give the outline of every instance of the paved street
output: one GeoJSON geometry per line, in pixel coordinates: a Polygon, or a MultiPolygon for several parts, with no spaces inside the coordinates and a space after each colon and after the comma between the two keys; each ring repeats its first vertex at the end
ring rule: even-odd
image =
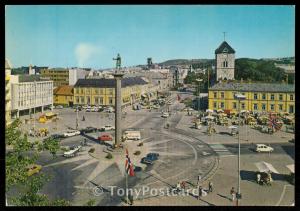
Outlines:
{"type": "MultiPolygon", "coordinates": [[[[136,128],[141,130],[142,141],[126,141],[125,145],[129,150],[130,157],[134,165],[141,167],[141,171],[135,173],[135,177],[128,177],[128,188],[134,190],[133,194],[135,201],[135,205],[190,205],[194,206],[221,205],[235,205],[227,199],[230,187],[236,187],[237,179],[237,138],[220,133],[209,136],[204,133],[205,127],[200,130],[190,128],[193,116],[187,116],[186,112],[182,112],[184,105],[175,100],[176,93],[172,97],[173,103],[170,107],[171,116],[167,118],[161,118],[161,111],[168,109],[164,107],[153,111],[145,110],[134,111],[127,109],[127,114],[123,122],[122,128],[136,128]],[[215,191],[202,199],[197,201],[197,177],[200,173],[202,178],[201,183],[205,188],[209,180],[214,182],[215,191]],[[168,195],[179,181],[186,181],[190,192],[183,195],[168,195]],[[160,157],[152,166],[140,163],[141,158],[150,152],[160,153],[160,157]],[[171,125],[169,129],[163,128],[167,123],[171,125]],[[140,155],[134,155],[134,151],[141,151],[140,155]],[[143,146],[138,146],[139,142],[143,142],[143,146]],[[157,192],[151,190],[162,190],[157,192]]],[[[42,153],[39,163],[43,165],[43,172],[53,178],[44,187],[42,191],[49,194],[51,198],[64,198],[71,201],[75,205],[83,205],[90,199],[95,199],[97,205],[126,205],[122,200],[125,193],[121,192],[126,188],[125,169],[125,151],[112,155],[115,157],[111,160],[105,159],[108,149],[106,145],[99,144],[97,137],[104,133],[109,133],[114,137],[114,131],[93,133],[68,138],[61,140],[61,146],[68,146],[77,145],[86,137],[88,144],[78,156],[71,158],[64,158],[61,151],[54,160],[49,153],[42,153]],[[87,153],[92,148],[96,149],[94,153],[87,153]]],[[[294,201],[293,194],[293,186],[288,183],[283,175],[290,174],[285,166],[294,162],[294,145],[287,140],[294,134],[275,134],[270,144],[275,149],[271,154],[265,153],[257,153],[253,150],[256,138],[253,142],[243,140],[243,130],[241,136],[241,187],[243,196],[242,205],[288,205],[294,201]],[[260,187],[255,182],[255,173],[256,169],[254,162],[265,161],[270,163],[281,173],[275,177],[273,187],[260,187]],[[270,192],[275,197],[269,197],[270,192]],[[261,193],[256,195],[257,189],[261,193]]],[[[85,115],[86,121],[80,123],[80,127],[92,126],[100,127],[106,124],[114,125],[113,114],[97,113],[90,113],[82,111],[80,115],[85,115]]],[[[65,109],[60,111],[61,123],[60,131],[66,130],[73,125],[76,114],[72,109],[65,109]]],[[[247,128],[248,134],[254,133],[258,136],[267,143],[265,136],[270,136],[247,128]]],[[[219,131],[226,130],[220,126],[219,131]]],[[[55,123],[48,123],[50,127],[55,123]]]]}

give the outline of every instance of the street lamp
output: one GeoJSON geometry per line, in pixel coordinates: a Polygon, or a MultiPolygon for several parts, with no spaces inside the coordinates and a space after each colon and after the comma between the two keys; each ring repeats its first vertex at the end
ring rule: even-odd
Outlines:
{"type": "Polygon", "coordinates": [[[239,204],[239,199],[241,195],[240,190],[240,121],[241,123],[240,118],[240,102],[241,100],[245,100],[246,98],[247,97],[241,94],[235,94],[234,98],[238,100],[239,116],[239,121],[238,126],[239,124],[238,131],[238,185],[237,202],[237,207],[239,204]]]}
{"type": "Polygon", "coordinates": [[[198,87],[198,108],[199,120],[200,118],[200,82],[204,81],[202,80],[204,79],[196,79],[197,82],[199,82],[198,87]]]}

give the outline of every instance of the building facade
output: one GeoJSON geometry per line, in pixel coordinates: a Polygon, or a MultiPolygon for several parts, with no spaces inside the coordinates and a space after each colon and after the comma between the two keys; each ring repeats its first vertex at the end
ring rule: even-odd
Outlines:
{"type": "Polygon", "coordinates": [[[69,70],[69,85],[72,86],[76,84],[74,83],[76,83],[78,79],[83,79],[90,73],[92,73],[92,71],[87,71],[83,69],[77,68],[72,68],[70,69],[69,70]]]}
{"type": "Polygon", "coordinates": [[[53,99],[54,105],[58,105],[73,106],[74,93],[73,92],[73,86],[60,86],[56,88],[55,88],[53,92],[53,99]]]}
{"type": "MultiPolygon", "coordinates": [[[[74,105],[94,105],[111,106],[115,106],[115,79],[110,79],[102,78],[100,79],[79,79],[74,86],[74,105]]],[[[147,89],[147,82],[140,77],[134,77],[130,78],[122,78],[122,89],[121,93],[122,97],[122,106],[131,105],[140,99],[143,90],[147,89]]]]}
{"type": "Polygon", "coordinates": [[[234,80],[235,60],[235,50],[225,41],[215,50],[216,72],[216,77],[217,81],[222,80],[234,80]]]}
{"type": "Polygon", "coordinates": [[[40,75],[43,77],[53,81],[53,86],[56,87],[65,85],[69,85],[69,69],[59,68],[53,68],[51,69],[42,69],[40,75]]]}
{"type": "Polygon", "coordinates": [[[234,98],[235,94],[240,93],[246,96],[246,100],[241,100],[240,110],[245,110],[257,112],[274,112],[278,113],[282,112],[295,113],[295,89],[294,85],[290,84],[284,84],[262,83],[253,83],[225,82],[220,82],[209,88],[209,109],[216,110],[220,109],[225,110],[239,111],[239,102],[234,98]]]}
{"type": "Polygon", "coordinates": [[[10,63],[6,58],[5,63],[5,121],[6,125],[9,125],[11,122],[11,67],[10,63]]]}
{"type": "Polygon", "coordinates": [[[20,117],[20,112],[25,113],[32,113],[32,110],[35,109],[41,110],[43,112],[45,107],[52,108],[53,104],[53,81],[46,81],[42,80],[38,77],[31,77],[27,75],[18,75],[12,76],[11,85],[11,104],[12,114],[17,117],[20,117]]]}

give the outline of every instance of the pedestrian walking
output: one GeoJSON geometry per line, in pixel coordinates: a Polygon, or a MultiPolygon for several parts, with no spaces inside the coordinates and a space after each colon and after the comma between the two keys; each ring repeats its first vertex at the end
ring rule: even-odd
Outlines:
{"type": "Polygon", "coordinates": [[[230,193],[232,197],[232,199],[230,200],[234,201],[235,199],[235,195],[236,195],[234,187],[233,186],[230,192],[230,193]]]}
{"type": "Polygon", "coordinates": [[[133,205],[133,196],[130,192],[128,196],[129,204],[129,205],[133,205]]]}
{"type": "Polygon", "coordinates": [[[210,180],[209,183],[208,187],[209,185],[208,189],[208,192],[213,192],[213,184],[210,180]]]}
{"type": "Polygon", "coordinates": [[[201,175],[199,173],[197,183],[198,187],[199,186],[201,179],[201,175]]]}
{"type": "Polygon", "coordinates": [[[257,177],[257,183],[260,184],[261,178],[261,176],[258,172],[257,177]]]}
{"type": "Polygon", "coordinates": [[[198,199],[199,201],[202,195],[202,186],[199,186],[198,189],[198,199]]]}
{"type": "Polygon", "coordinates": [[[181,187],[184,191],[185,190],[186,184],[185,180],[184,182],[183,180],[181,183],[181,187]]]}

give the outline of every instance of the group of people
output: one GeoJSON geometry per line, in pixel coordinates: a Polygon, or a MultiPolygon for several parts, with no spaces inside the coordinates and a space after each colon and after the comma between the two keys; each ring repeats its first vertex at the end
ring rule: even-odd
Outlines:
{"type": "Polygon", "coordinates": [[[257,183],[261,185],[268,184],[266,185],[271,185],[272,177],[271,179],[271,175],[268,171],[268,173],[257,173],[257,183]]]}
{"type": "Polygon", "coordinates": [[[208,189],[204,190],[206,189],[203,189],[201,185],[198,185],[198,199],[199,201],[202,196],[205,196],[210,193],[213,192],[213,184],[210,180],[208,184],[208,189]]]}

